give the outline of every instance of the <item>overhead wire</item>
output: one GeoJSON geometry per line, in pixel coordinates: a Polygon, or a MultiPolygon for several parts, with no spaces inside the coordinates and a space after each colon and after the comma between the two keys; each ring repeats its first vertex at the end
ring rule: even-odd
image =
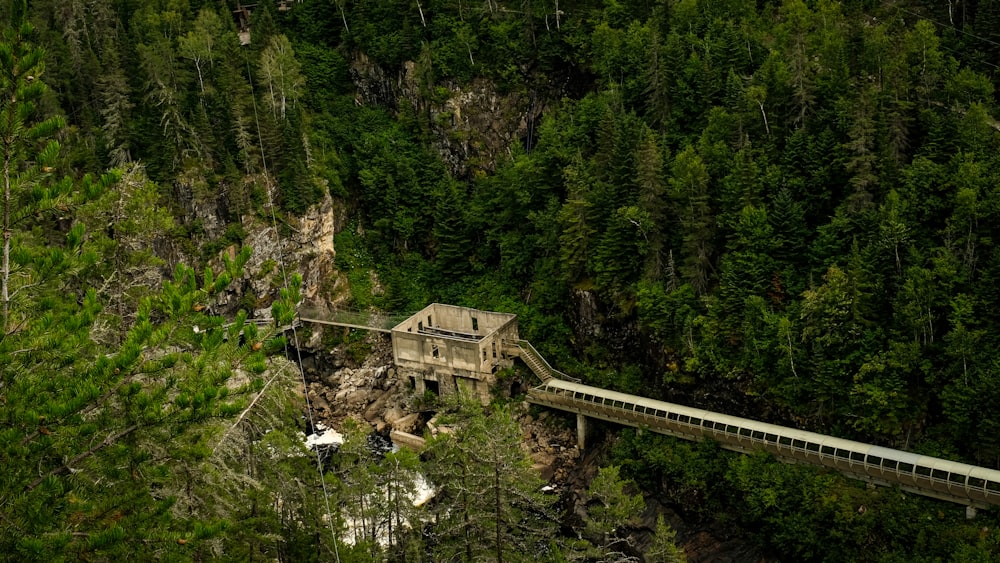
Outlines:
{"type": "Polygon", "coordinates": [[[904,12],[935,24],[940,27],[948,28],[970,37],[996,46],[1000,46],[1000,42],[995,41],[969,32],[950,24],[946,24],[922,14],[917,13],[898,6],[894,7],[899,11],[904,12]]]}
{"type": "MultiPolygon", "coordinates": [[[[268,207],[277,248],[277,256],[282,279],[283,288],[287,295],[289,288],[288,275],[284,259],[282,240],[277,226],[277,222],[272,195],[272,188],[265,155],[250,64],[245,51],[243,51],[248,73],[247,77],[250,87],[262,167],[264,176],[268,207]]],[[[295,313],[291,328],[297,364],[302,384],[308,422],[310,428],[316,431],[317,427],[308,390],[296,326],[296,321],[301,321],[298,309],[298,304],[295,304],[295,313]]],[[[323,492],[327,521],[332,536],[336,561],[340,563],[339,548],[339,540],[336,530],[330,502],[330,495],[326,482],[320,450],[316,447],[315,452],[318,472],[323,492]]],[[[285,344],[285,353],[288,357],[288,340],[285,344]]]]}

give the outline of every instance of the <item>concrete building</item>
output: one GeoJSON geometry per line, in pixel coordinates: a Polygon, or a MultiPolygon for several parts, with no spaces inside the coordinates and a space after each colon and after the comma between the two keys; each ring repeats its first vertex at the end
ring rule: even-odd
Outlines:
{"type": "Polygon", "coordinates": [[[519,341],[516,314],[491,312],[449,305],[434,303],[394,327],[391,332],[394,359],[399,376],[406,382],[412,384],[419,394],[429,389],[439,394],[451,394],[459,390],[470,395],[479,396],[482,401],[489,401],[489,387],[495,383],[495,372],[513,365],[513,356],[508,353],[508,348],[516,346],[519,341]]]}

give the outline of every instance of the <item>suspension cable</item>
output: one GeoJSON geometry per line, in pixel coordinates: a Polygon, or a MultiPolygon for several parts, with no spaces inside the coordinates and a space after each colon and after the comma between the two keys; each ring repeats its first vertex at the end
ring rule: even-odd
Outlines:
{"type": "MultiPolygon", "coordinates": [[[[247,68],[247,76],[250,87],[262,166],[265,182],[265,189],[267,196],[267,204],[269,211],[277,249],[278,262],[282,279],[283,288],[287,294],[289,290],[289,284],[281,237],[278,230],[272,195],[272,188],[266,160],[259,120],[252,74],[248,59],[244,49],[243,53],[247,68]]],[[[294,315],[291,327],[293,342],[296,354],[296,360],[302,384],[309,426],[314,432],[317,430],[304,369],[302,363],[302,356],[295,321],[301,321],[297,302],[294,306],[294,315]]],[[[330,503],[330,497],[323,470],[322,456],[318,447],[315,451],[318,472],[323,492],[327,519],[332,537],[336,561],[340,563],[338,537],[335,526],[330,503]]],[[[285,345],[285,355],[288,356],[288,342],[286,338],[285,345]]]]}

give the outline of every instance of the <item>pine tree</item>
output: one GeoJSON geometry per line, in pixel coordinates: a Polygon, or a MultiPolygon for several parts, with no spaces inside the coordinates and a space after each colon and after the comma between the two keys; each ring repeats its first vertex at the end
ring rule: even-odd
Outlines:
{"type": "Polygon", "coordinates": [[[684,551],[675,544],[676,533],[665,521],[661,514],[657,520],[656,527],[652,543],[645,553],[646,560],[652,563],[685,563],[687,560],[684,551]]]}
{"type": "Polygon", "coordinates": [[[458,280],[469,271],[473,258],[470,254],[470,249],[475,247],[465,229],[468,223],[463,216],[463,211],[460,205],[462,200],[458,187],[449,184],[444,187],[443,192],[439,197],[434,214],[434,234],[437,244],[437,252],[435,258],[444,280],[458,280]]]}
{"type": "Polygon", "coordinates": [[[664,158],[652,131],[645,128],[637,150],[637,170],[638,202],[641,208],[648,216],[651,227],[647,236],[649,251],[646,257],[645,272],[646,277],[656,280],[661,278],[665,267],[667,242],[670,234],[668,227],[668,202],[666,181],[664,177],[664,158]]]}
{"type": "MultiPolygon", "coordinates": [[[[97,179],[84,177],[82,191],[100,195],[80,207],[78,217],[88,228],[90,247],[106,259],[92,265],[90,273],[92,283],[111,315],[103,315],[102,323],[113,321],[121,325],[108,327],[122,336],[128,330],[138,305],[144,295],[160,286],[162,261],[155,256],[152,249],[157,241],[164,236],[173,223],[168,211],[157,204],[159,193],[157,186],[149,180],[143,167],[133,162],[123,170],[114,170],[97,179]]],[[[97,338],[102,339],[105,335],[98,333],[97,338]]]]}
{"type": "Polygon", "coordinates": [[[500,408],[487,415],[476,405],[467,405],[466,419],[453,434],[440,435],[428,444],[428,474],[437,490],[436,523],[433,527],[435,557],[444,560],[457,556],[466,560],[490,559],[498,562],[514,560],[525,553],[538,553],[548,549],[556,525],[552,511],[555,498],[546,496],[540,491],[542,482],[520,447],[521,436],[520,427],[507,408],[500,408]]]}
{"type": "Polygon", "coordinates": [[[628,494],[624,490],[634,484],[620,478],[618,466],[600,467],[597,475],[590,484],[587,491],[589,499],[586,524],[587,532],[595,537],[600,547],[602,560],[619,560],[623,555],[624,546],[619,543],[629,544],[629,527],[635,524],[638,517],[645,509],[645,502],[641,494],[628,494]]]}
{"type": "Polygon", "coordinates": [[[228,285],[250,254],[245,252],[218,277],[206,270],[202,285],[196,282],[194,271],[179,265],[174,280],[143,300],[121,346],[104,347],[90,338],[101,308],[96,291],[88,290],[78,305],[73,291],[67,300],[58,284],[46,298],[49,310],[0,342],[5,407],[0,424],[7,430],[0,435],[0,456],[9,461],[1,487],[5,498],[16,499],[3,508],[1,550],[25,560],[50,560],[68,557],[116,559],[127,553],[134,557],[206,552],[204,540],[221,534],[228,514],[220,513],[204,497],[211,488],[200,487],[203,464],[210,463],[213,444],[222,431],[220,422],[253,409],[258,403],[250,400],[262,387],[267,364],[260,342],[269,336],[241,319],[227,328],[221,318],[205,316],[198,305],[228,285]]]}
{"type": "Polygon", "coordinates": [[[59,152],[59,144],[54,140],[44,141],[64,124],[60,117],[40,117],[35,106],[46,93],[46,86],[42,80],[44,52],[30,43],[34,28],[26,17],[26,0],[19,0],[12,3],[11,23],[0,39],[0,156],[3,160],[2,223],[0,227],[3,249],[0,264],[0,334],[6,334],[13,329],[12,302],[20,285],[29,285],[30,273],[19,271],[18,264],[12,264],[12,254],[15,249],[15,228],[25,229],[25,222],[39,212],[57,204],[53,194],[47,193],[44,186],[39,186],[40,179],[50,171],[59,152]],[[38,143],[45,143],[39,150],[38,143]],[[37,188],[41,188],[40,197],[37,188]]]}
{"type": "Polygon", "coordinates": [[[561,227],[560,241],[562,262],[562,269],[568,281],[575,282],[587,279],[591,274],[590,262],[592,250],[596,246],[595,235],[597,229],[595,225],[597,211],[591,201],[593,186],[596,182],[583,163],[578,162],[573,166],[567,167],[564,171],[567,187],[567,198],[560,211],[559,220],[561,227]]]}
{"type": "MultiPolygon", "coordinates": [[[[767,218],[766,210],[748,206],[740,212],[733,239],[729,245],[729,251],[722,260],[720,267],[720,285],[717,293],[721,310],[721,321],[732,331],[737,331],[743,322],[745,303],[750,296],[765,297],[772,286],[772,281],[775,274],[775,266],[771,257],[774,247],[773,232],[767,218]]],[[[728,336],[733,340],[733,333],[728,336]]]]}
{"type": "Polygon", "coordinates": [[[704,162],[693,148],[689,147],[675,157],[672,176],[669,181],[675,212],[683,228],[684,236],[681,248],[682,258],[681,272],[699,295],[707,292],[714,272],[715,244],[715,219],[709,195],[709,174],[704,162]]]}

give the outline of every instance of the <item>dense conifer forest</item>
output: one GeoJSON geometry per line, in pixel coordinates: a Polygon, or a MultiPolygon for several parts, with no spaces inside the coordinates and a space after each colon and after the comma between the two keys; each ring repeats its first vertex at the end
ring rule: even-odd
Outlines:
{"type": "Polygon", "coordinates": [[[995,92],[1000,76],[1000,4],[995,0],[756,0],[260,0],[247,11],[235,0],[13,0],[0,7],[0,155],[3,165],[0,367],[0,558],[15,560],[524,560],[675,560],[670,528],[659,525],[644,555],[619,547],[643,496],[671,507],[692,525],[724,527],[772,561],[992,561],[1000,557],[1000,519],[990,510],[967,522],[961,508],[795,466],[608,426],[605,465],[590,492],[592,513],[577,535],[561,529],[556,499],[538,494],[508,406],[446,408],[466,433],[434,442],[420,458],[403,451],[375,460],[354,434],[322,478],[300,445],[299,371],[284,359],[285,341],[271,328],[245,322],[252,311],[271,308],[278,325],[289,323],[301,298],[295,275],[264,298],[247,293],[222,316],[209,305],[240,279],[251,255],[249,225],[281,224],[330,197],[343,221],[335,240],[337,270],[350,282],[349,308],[409,312],[435,301],[518,314],[521,331],[560,369],[600,386],[993,468],[1000,461],[1000,133],[995,92]],[[417,469],[442,486],[432,527],[398,500],[417,469]],[[358,509],[354,542],[328,504],[358,509]],[[388,490],[385,506],[366,507],[363,490],[388,490]],[[394,521],[382,545],[364,522],[394,521]]]}

